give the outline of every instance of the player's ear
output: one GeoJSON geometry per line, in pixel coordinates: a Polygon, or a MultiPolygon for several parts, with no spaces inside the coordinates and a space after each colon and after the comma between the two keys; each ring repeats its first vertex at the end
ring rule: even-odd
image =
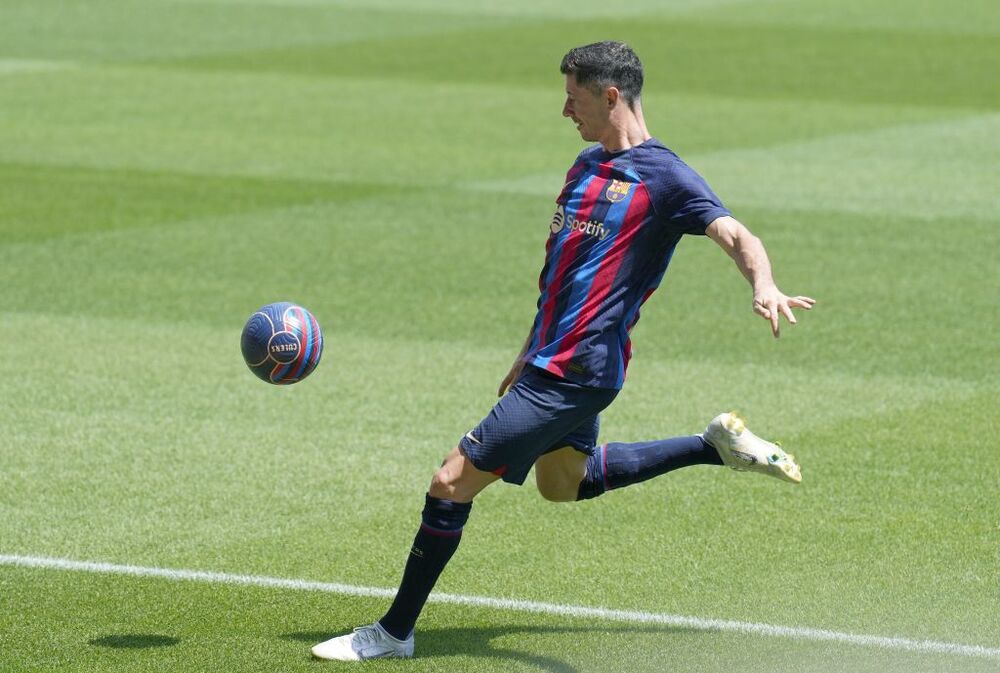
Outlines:
{"type": "Polygon", "coordinates": [[[618,89],[614,86],[606,88],[606,102],[609,109],[613,108],[616,104],[620,97],[620,93],[618,89]]]}

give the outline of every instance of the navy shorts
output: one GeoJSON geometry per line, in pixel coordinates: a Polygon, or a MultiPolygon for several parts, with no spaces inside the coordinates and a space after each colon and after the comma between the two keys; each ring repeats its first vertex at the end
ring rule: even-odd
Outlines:
{"type": "Polygon", "coordinates": [[[459,447],[477,469],[499,475],[505,482],[521,485],[535,462],[543,454],[568,446],[588,455],[594,454],[599,428],[599,413],[613,401],[619,391],[615,389],[587,387],[563,379],[538,368],[527,365],[518,380],[497,403],[486,418],[460,441],[459,447]]]}

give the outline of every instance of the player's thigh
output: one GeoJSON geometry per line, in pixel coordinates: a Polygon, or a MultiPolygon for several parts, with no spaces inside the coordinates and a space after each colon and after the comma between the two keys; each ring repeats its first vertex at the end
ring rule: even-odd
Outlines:
{"type": "Polygon", "coordinates": [[[571,446],[564,446],[539,457],[535,463],[535,475],[536,485],[541,495],[548,500],[558,502],[575,501],[577,497],[580,483],[586,475],[586,468],[588,455],[571,446]]]}
{"type": "Polygon", "coordinates": [[[451,500],[458,502],[471,502],[477,494],[499,478],[499,476],[489,472],[485,472],[476,468],[460,448],[456,447],[447,454],[441,466],[434,475],[428,492],[432,497],[451,500]]]}
{"type": "Polygon", "coordinates": [[[617,390],[603,389],[582,386],[529,366],[521,377],[496,404],[487,417],[458,443],[461,449],[480,470],[498,475],[509,483],[522,484],[539,457],[564,446],[573,446],[584,452],[591,451],[596,435],[596,417],[615,397],[617,390]],[[579,437],[581,428],[587,428],[594,437],[579,437]]]}

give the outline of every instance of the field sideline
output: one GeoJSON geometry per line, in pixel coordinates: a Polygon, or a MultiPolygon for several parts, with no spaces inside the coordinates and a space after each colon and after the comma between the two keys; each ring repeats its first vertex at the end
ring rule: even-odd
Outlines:
{"type": "Polygon", "coordinates": [[[988,0],[946,5],[895,0],[511,1],[491,8],[459,0],[49,0],[4,0],[0,14],[0,322],[5,330],[0,417],[0,673],[351,670],[309,658],[311,644],[379,617],[397,583],[430,476],[445,452],[486,413],[532,318],[553,200],[582,142],[565,118],[559,59],[570,46],[605,38],[629,40],[647,66],[644,110],[651,131],[704,175],[737,217],[765,240],[782,290],[820,300],[776,341],[750,310],[750,293],[732,263],[709,240],[687,237],[633,334],[635,354],[624,390],[602,418],[602,441],[636,441],[701,431],[718,412],[739,408],[754,431],[781,441],[804,465],[800,488],[702,465],[583,503],[553,506],[527,487],[494,486],[478,499],[461,545],[418,626],[414,660],[368,662],[366,671],[556,672],[988,673],[1000,667],[1000,354],[996,251],[1000,246],[1000,89],[1000,8],[988,0]],[[327,337],[324,358],[310,380],[281,390],[254,379],[239,357],[239,330],[256,307],[275,300],[297,301],[314,312],[327,337]]]}
{"type": "MultiPolygon", "coordinates": [[[[1000,648],[987,648],[932,641],[917,641],[901,638],[843,633],[817,629],[706,619],[695,617],[546,603],[486,597],[436,593],[431,594],[429,602],[473,606],[501,610],[548,614],[606,621],[661,624],[705,631],[734,632],[750,635],[834,642],[876,648],[1000,659],[1000,648]]],[[[395,595],[396,589],[362,587],[304,580],[247,575],[235,575],[196,570],[155,568],[36,557],[0,555],[0,565],[168,579],[175,581],[189,581],[277,588],[390,599],[395,595]]]]}

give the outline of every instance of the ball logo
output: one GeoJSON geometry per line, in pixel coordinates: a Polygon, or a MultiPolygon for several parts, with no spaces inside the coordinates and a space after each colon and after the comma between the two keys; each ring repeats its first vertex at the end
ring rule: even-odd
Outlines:
{"type": "Polygon", "coordinates": [[[273,334],[269,340],[268,347],[269,357],[280,364],[287,364],[295,361],[299,354],[300,346],[298,334],[288,331],[281,331],[273,334]]]}
{"type": "Polygon", "coordinates": [[[559,205],[556,210],[552,218],[550,225],[550,229],[552,233],[558,233],[565,226],[565,208],[563,205],[559,205]]]}
{"type": "Polygon", "coordinates": [[[607,200],[613,203],[620,202],[626,198],[631,187],[631,183],[617,180],[613,180],[604,193],[607,200]]]}

